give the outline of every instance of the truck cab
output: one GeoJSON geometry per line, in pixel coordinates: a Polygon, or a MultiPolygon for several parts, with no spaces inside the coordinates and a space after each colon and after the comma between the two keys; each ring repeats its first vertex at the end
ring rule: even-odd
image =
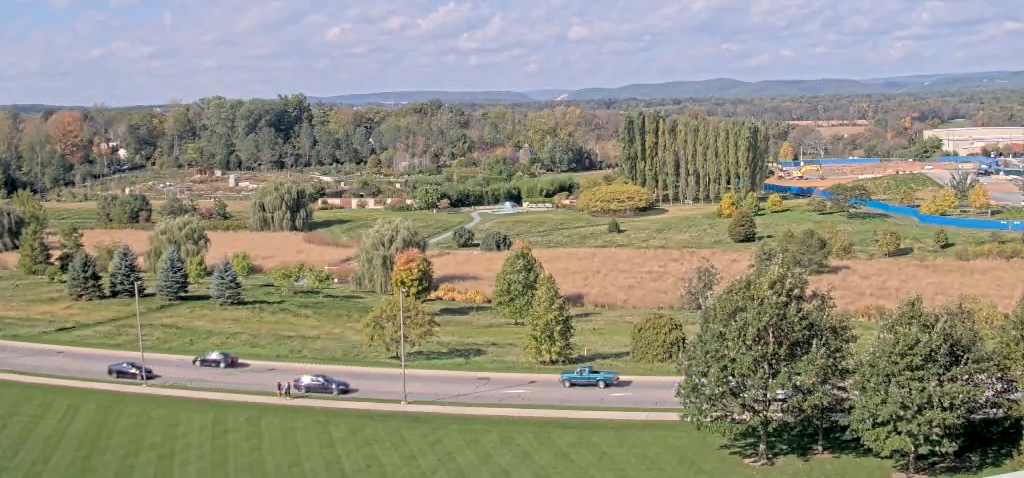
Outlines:
{"type": "Polygon", "coordinates": [[[594,385],[601,388],[616,384],[619,380],[619,376],[617,371],[598,371],[589,365],[578,367],[575,371],[566,371],[561,374],[559,380],[566,388],[576,385],[594,385]]]}

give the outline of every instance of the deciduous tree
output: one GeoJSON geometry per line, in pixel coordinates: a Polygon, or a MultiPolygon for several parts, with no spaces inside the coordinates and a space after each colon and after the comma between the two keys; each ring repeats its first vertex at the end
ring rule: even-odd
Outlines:
{"type": "Polygon", "coordinates": [[[24,227],[20,238],[18,268],[22,272],[29,275],[43,275],[50,261],[50,254],[47,246],[44,241],[44,233],[42,228],[37,222],[31,222],[24,227]]]}
{"type": "Polygon", "coordinates": [[[21,236],[25,223],[23,216],[15,209],[4,205],[0,205],[0,252],[5,252],[19,249],[21,236]]]}
{"type": "Polygon", "coordinates": [[[959,306],[949,306],[934,310],[926,309],[919,295],[905,301],[892,313],[882,318],[877,335],[857,365],[851,384],[853,405],[848,422],[850,429],[868,448],[883,456],[897,455],[903,459],[906,470],[912,475],[919,471],[919,459],[923,456],[952,454],[960,447],[967,426],[982,416],[998,416],[1005,413],[1014,390],[1003,366],[985,347],[969,313],[959,306]]]}
{"type": "Polygon", "coordinates": [[[250,209],[250,226],[253,231],[305,231],[309,229],[313,216],[313,211],[307,189],[298,183],[290,181],[276,181],[259,188],[254,195],[250,209]]]}
{"type": "Polygon", "coordinates": [[[706,306],[710,301],[714,292],[714,288],[720,283],[720,275],[716,265],[705,259],[685,280],[682,287],[682,294],[681,298],[682,306],[689,310],[700,310],[706,306]]]}
{"type": "Polygon", "coordinates": [[[894,230],[886,228],[879,232],[876,238],[876,242],[879,250],[889,257],[902,246],[902,236],[894,230]]]}
{"type": "Polygon", "coordinates": [[[630,340],[630,360],[642,363],[676,363],[681,361],[686,341],[686,337],[682,321],[662,313],[654,313],[648,315],[633,325],[630,340]]]}
{"type": "Polygon", "coordinates": [[[433,276],[432,264],[420,249],[413,248],[404,250],[395,257],[392,275],[392,289],[396,294],[404,290],[407,296],[419,300],[424,300],[429,294],[432,286],[433,276]]]}
{"type": "Polygon", "coordinates": [[[404,328],[405,346],[410,349],[414,349],[432,337],[439,325],[431,312],[426,309],[420,301],[403,298],[396,294],[386,297],[381,304],[374,308],[363,322],[363,328],[364,338],[367,344],[385,353],[390,357],[397,358],[400,349],[401,335],[400,331],[404,328]],[[400,304],[404,312],[400,316],[400,304]],[[404,327],[400,324],[400,320],[404,320],[404,327]]]}
{"type": "Polygon", "coordinates": [[[539,261],[533,256],[532,251],[528,244],[518,240],[506,257],[502,266],[495,280],[493,303],[505,319],[512,321],[514,325],[519,325],[521,320],[527,316],[533,303],[539,281],[543,273],[543,268],[539,261]]]}
{"type": "Polygon", "coordinates": [[[162,221],[155,226],[149,237],[149,249],[146,254],[147,267],[153,270],[167,251],[173,247],[177,248],[184,261],[189,261],[196,257],[202,257],[208,249],[210,241],[205,228],[200,219],[194,215],[186,215],[162,221]]]}
{"type": "Polygon", "coordinates": [[[972,188],[969,194],[969,203],[972,208],[979,210],[988,210],[991,205],[991,198],[987,188],[983,184],[978,184],[972,188]]]}
{"type": "Polygon", "coordinates": [[[364,233],[357,254],[358,268],[352,283],[361,290],[368,290],[383,294],[392,292],[392,272],[394,268],[395,258],[400,252],[412,248],[425,252],[427,245],[426,241],[408,220],[395,218],[385,218],[377,221],[373,227],[364,233]]]}

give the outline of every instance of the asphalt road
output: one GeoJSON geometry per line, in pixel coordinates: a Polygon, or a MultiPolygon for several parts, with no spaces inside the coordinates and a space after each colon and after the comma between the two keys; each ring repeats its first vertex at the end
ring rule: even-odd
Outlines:
{"type": "MultiPolygon", "coordinates": [[[[993,202],[1015,206],[1020,205],[1024,198],[1021,193],[1015,192],[990,191],[990,195],[993,202]]],[[[943,185],[947,184],[952,175],[953,171],[949,170],[941,170],[936,169],[932,170],[924,170],[923,172],[939,183],[943,185]]],[[[997,182],[995,179],[987,176],[980,176],[979,181],[983,184],[992,184],[997,182]]]]}
{"type": "MultiPolygon", "coordinates": [[[[674,378],[669,377],[622,377],[619,385],[601,390],[594,387],[563,388],[554,374],[519,374],[408,370],[406,384],[409,402],[424,404],[437,402],[528,405],[648,408],[673,408],[679,406],[673,395],[674,378]]],[[[191,362],[192,357],[157,354],[146,354],[146,364],[159,376],[153,383],[201,388],[273,393],[277,381],[289,381],[305,373],[324,373],[349,382],[356,390],[352,397],[397,400],[402,398],[400,370],[392,369],[255,361],[247,361],[243,356],[241,367],[224,369],[195,367],[191,362]]],[[[121,361],[141,361],[138,353],[0,341],[0,370],[53,375],[89,379],[106,379],[106,365],[121,361]]]]}

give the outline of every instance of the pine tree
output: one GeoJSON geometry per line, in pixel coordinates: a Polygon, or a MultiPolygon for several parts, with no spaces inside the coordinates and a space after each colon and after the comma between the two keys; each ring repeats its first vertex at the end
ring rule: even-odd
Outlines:
{"type": "Polygon", "coordinates": [[[157,277],[157,294],[166,300],[179,300],[183,295],[187,293],[189,284],[187,271],[182,257],[179,250],[176,246],[172,246],[168,251],[164,257],[159,271],[157,277]]]}
{"type": "Polygon", "coordinates": [[[30,275],[39,275],[43,274],[49,264],[50,254],[47,246],[44,241],[44,234],[42,226],[37,222],[28,222],[22,231],[20,242],[19,252],[18,269],[24,273],[30,275]]]}
{"type": "Polygon", "coordinates": [[[542,266],[533,255],[529,245],[518,240],[506,257],[502,267],[495,280],[493,303],[506,319],[512,321],[514,325],[520,325],[520,319],[526,317],[530,310],[538,285],[543,270],[542,266]]]}
{"type": "Polygon", "coordinates": [[[115,254],[108,279],[108,292],[111,297],[120,298],[130,298],[135,296],[135,284],[138,284],[138,292],[141,296],[145,290],[145,286],[139,265],[138,266],[137,257],[130,247],[122,244],[115,254]]]}
{"type": "Polygon", "coordinates": [[[238,277],[230,260],[226,258],[214,267],[210,289],[210,298],[219,306],[237,305],[243,302],[243,298],[241,290],[242,286],[238,277]]]}
{"type": "Polygon", "coordinates": [[[79,251],[72,260],[69,266],[66,288],[68,294],[71,299],[76,301],[87,300],[95,300],[103,298],[103,288],[100,275],[98,273],[94,259],[84,251],[79,251]]]}
{"type": "Polygon", "coordinates": [[[529,313],[526,320],[528,328],[524,349],[531,359],[542,364],[555,364],[566,363],[572,358],[574,347],[575,327],[565,298],[561,295],[556,282],[551,274],[544,274],[538,282],[529,313]]]}

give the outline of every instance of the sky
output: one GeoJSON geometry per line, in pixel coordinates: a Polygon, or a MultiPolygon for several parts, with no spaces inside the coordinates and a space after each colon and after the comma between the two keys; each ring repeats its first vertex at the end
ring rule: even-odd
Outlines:
{"type": "Polygon", "coordinates": [[[528,90],[544,88],[574,88],[730,77],[744,80],[840,78],[866,78],[909,74],[1024,69],[1024,0],[274,0],[0,0],[0,104],[31,103],[86,105],[162,104],[172,99],[187,101],[214,95],[245,98],[297,93],[318,96],[400,90],[528,90]]]}

